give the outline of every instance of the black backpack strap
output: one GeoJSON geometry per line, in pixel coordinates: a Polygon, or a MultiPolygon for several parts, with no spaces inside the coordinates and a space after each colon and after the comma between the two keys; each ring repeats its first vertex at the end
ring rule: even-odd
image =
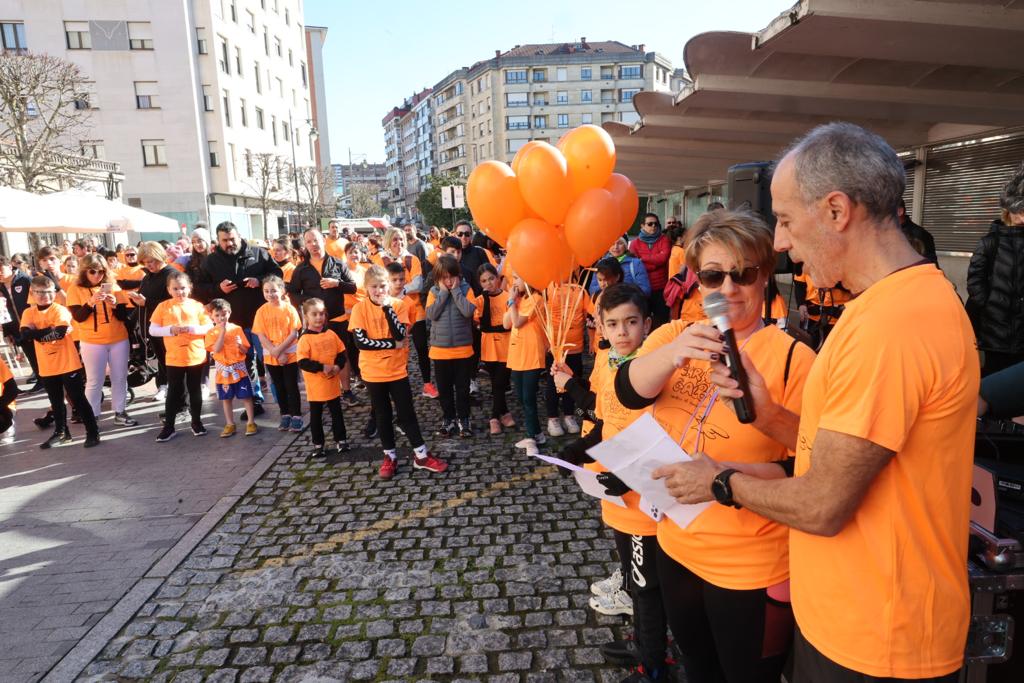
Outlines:
{"type": "Polygon", "coordinates": [[[798,343],[798,340],[794,339],[791,344],[788,351],[784,371],[784,390],[787,385],[791,367],[791,364],[795,348],[798,343]]]}

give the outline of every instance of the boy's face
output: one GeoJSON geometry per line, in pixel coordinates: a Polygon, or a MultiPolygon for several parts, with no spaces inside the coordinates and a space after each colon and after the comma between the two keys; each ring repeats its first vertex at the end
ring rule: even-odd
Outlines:
{"type": "Polygon", "coordinates": [[[106,258],[109,270],[116,271],[120,265],[116,256],[111,256],[106,258]]]}
{"type": "Polygon", "coordinates": [[[215,324],[219,326],[224,325],[227,323],[230,317],[230,310],[221,310],[212,310],[210,313],[211,318],[215,324]]]}
{"type": "Polygon", "coordinates": [[[266,301],[273,305],[279,304],[282,299],[283,291],[277,284],[270,283],[263,286],[263,293],[266,301]]]}
{"type": "Polygon", "coordinates": [[[389,294],[394,297],[397,297],[402,295],[406,282],[406,277],[404,272],[400,274],[395,273],[389,274],[389,294]]]}
{"type": "Polygon", "coordinates": [[[618,278],[614,277],[609,277],[598,271],[597,274],[597,280],[599,288],[602,291],[612,284],[618,284],[618,278]]]}
{"type": "Polygon", "coordinates": [[[388,282],[381,280],[370,280],[365,283],[365,288],[368,296],[373,303],[377,305],[383,305],[386,298],[389,286],[388,282]]]}
{"type": "Polygon", "coordinates": [[[59,260],[56,256],[50,256],[40,260],[40,266],[42,270],[49,272],[58,272],[60,263],[59,260]]]}
{"type": "Polygon", "coordinates": [[[321,304],[308,309],[305,313],[307,327],[318,330],[322,329],[326,320],[326,315],[324,307],[321,304]]]}
{"type": "Polygon", "coordinates": [[[442,286],[448,289],[453,289],[458,287],[460,283],[460,277],[456,275],[445,275],[439,280],[442,286]]]}
{"type": "Polygon", "coordinates": [[[629,355],[639,348],[650,329],[651,320],[644,318],[636,304],[628,302],[609,310],[602,310],[600,314],[602,325],[602,335],[608,340],[615,352],[621,356],[629,355]]]}
{"type": "Polygon", "coordinates": [[[55,287],[43,288],[32,287],[31,291],[35,299],[37,305],[42,306],[46,306],[52,304],[56,294],[55,287]]]}
{"type": "Polygon", "coordinates": [[[461,250],[456,249],[452,247],[448,247],[444,249],[444,252],[455,257],[457,259],[461,259],[461,250]]]}
{"type": "Polygon", "coordinates": [[[190,287],[188,283],[181,279],[170,280],[168,284],[168,292],[172,298],[179,302],[182,301],[188,297],[190,292],[190,287]]]}

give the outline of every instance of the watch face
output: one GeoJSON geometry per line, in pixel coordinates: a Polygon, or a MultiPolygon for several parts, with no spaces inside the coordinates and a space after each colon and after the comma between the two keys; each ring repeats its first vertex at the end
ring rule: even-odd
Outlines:
{"type": "Polygon", "coordinates": [[[725,503],[728,497],[728,492],[723,482],[716,476],[713,480],[711,486],[712,493],[716,500],[721,503],[725,503]]]}

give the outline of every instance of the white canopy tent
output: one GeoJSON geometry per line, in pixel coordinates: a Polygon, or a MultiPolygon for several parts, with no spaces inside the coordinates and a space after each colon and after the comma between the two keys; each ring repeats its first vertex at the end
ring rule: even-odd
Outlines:
{"type": "Polygon", "coordinates": [[[131,231],[141,233],[151,232],[178,233],[178,223],[173,219],[95,196],[83,191],[71,190],[45,195],[38,195],[7,187],[0,187],[0,231],[11,232],[87,233],[121,233],[131,231]]]}

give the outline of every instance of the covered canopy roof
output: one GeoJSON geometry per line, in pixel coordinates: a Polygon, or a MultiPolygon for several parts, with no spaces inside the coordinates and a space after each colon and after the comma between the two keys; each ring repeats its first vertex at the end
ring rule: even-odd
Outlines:
{"type": "Polygon", "coordinates": [[[618,156],[616,171],[629,176],[644,194],[672,191],[725,178],[727,167],[736,163],[773,158],[794,139],[819,124],[841,119],[856,122],[877,132],[898,148],[1024,125],[1024,65],[1018,47],[1024,38],[1024,0],[802,0],[758,33],[714,32],[697,35],[685,45],[684,60],[692,83],[676,95],[642,91],[632,99],[641,121],[633,126],[612,122],[602,124],[615,140],[618,156]]]}

